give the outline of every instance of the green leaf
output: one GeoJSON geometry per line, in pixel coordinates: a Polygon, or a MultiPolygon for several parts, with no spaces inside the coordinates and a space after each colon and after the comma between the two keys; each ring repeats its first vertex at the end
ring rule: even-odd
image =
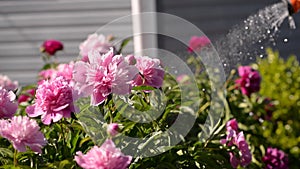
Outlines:
{"type": "Polygon", "coordinates": [[[123,40],[120,46],[120,48],[117,53],[120,54],[121,54],[121,53],[124,48],[131,40],[131,38],[127,38],[123,40]]]}

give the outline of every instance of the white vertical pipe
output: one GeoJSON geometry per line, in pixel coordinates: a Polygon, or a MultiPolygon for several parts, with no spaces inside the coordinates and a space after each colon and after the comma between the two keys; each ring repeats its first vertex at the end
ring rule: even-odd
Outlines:
{"type": "Polygon", "coordinates": [[[143,54],[143,49],[152,48],[157,48],[157,34],[156,36],[157,28],[157,23],[156,14],[152,15],[148,14],[143,17],[143,15],[137,15],[146,12],[156,12],[156,0],[131,0],[132,15],[133,15],[132,19],[133,33],[135,36],[133,37],[134,41],[134,52],[137,53],[143,54]],[[142,34],[146,32],[152,32],[155,34],[142,34]]]}

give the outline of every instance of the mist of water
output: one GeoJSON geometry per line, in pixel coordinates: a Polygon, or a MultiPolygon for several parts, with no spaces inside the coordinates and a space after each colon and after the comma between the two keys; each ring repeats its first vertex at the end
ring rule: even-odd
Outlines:
{"type": "Polygon", "coordinates": [[[263,53],[265,53],[265,49],[266,45],[275,45],[275,37],[279,27],[286,18],[289,18],[289,23],[291,28],[296,28],[293,20],[289,13],[286,2],[280,2],[269,6],[261,10],[260,10],[255,14],[250,16],[240,24],[233,27],[226,36],[222,37],[219,41],[216,42],[216,47],[224,65],[225,69],[229,69],[234,67],[238,64],[245,62],[248,62],[255,59],[257,56],[263,57],[263,53]]]}

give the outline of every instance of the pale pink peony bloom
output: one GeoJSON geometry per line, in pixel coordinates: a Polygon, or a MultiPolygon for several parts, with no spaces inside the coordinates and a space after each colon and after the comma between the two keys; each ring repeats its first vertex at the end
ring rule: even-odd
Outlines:
{"type": "Polygon", "coordinates": [[[32,106],[28,106],[26,109],[28,116],[32,117],[36,117],[40,115],[43,123],[47,125],[51,124],[51,121],[56,122],[63,118],[63,117],[67,118],[71,118],[71,113],[78,111],[76,106],[72,102],[76,100],[77,95],[73,88],[66,79],[61,76],[51,81],[46,80],[41,83],[36,91],[36,97],[35,102],[32,106]]]}
{"type": "Polygon", "coordinates": [[[188,52],[192,53],[194,51],[200,51],[203,47],[207,46],[211,43],[209,39],[210,38],[205,37],[207,36],[203,36],[197,37],[199,36],[195,36],[191,37],[191,38],[189,42],[188,52]]]}
{"type": "Polygon", "coordinates": [[[40,71],[38,75],[39,76],[39,80],[38,84],[42,83],[44,79],[45,80],[50,80],[54,78],[52,77],[56,77],[57,70],[56,70],[52,68],[50,69],[48,69],[40,71]]]}
{"type": "Polygon", "coordinates": [[[88,54],[90,51],[95,50],[99,52],[100,54],[104,54],[108,52],[113,45],[109,42],[109,39],[105,37],[105,36],[101,34],[99,35],[95,33],[90,35],[89,35],[87,39],[83,42],[81,43],[79,47],[80,51],[80,55],[82,56],[82,61],[87,62],[89,61],[88,54]]]}
{"type": "Polygon", "coordinates": [[[11,79],[9,79],[9,77],[5,75],[1,75],[0,73],[0,87],[2,87],[7,90],[12,90],[12,91],[18,88],[18,82],[16,81],[11,81],[11,79]]]}
{"type": "Polygon", "coordinates": [[[47,142],[43,134],[40,130],[40,128],[35,120],[29,118],[25,116],[15,116],[11,119],[7,120],[0,120],[0,135],[5,138],[12,142],[14,148],[20,152],[25,152],[26,150],[26,146],[30,147],[31,150],[38,153],[42,154],[41,148],[47,144],[47,142]]]}
{"type": "Polygon", "coordinates": [[[118,133],[119,127],[120,126],[116,123],[112,123],[108,124],[107,128],[107,132],[109,135],[114,136],[118,134],[119,132],[118,133]]]}
{"type": "Polygon", "coordinates": [[[85,169],[125,169],[130,165],[132,158],[131,156],[126,156],[119,150],[121,149],[116,148],[115,145],[112,140],[108,139],[103,143],[101,147],[95,146],[85,154],[82,154],[82,152],[77,152],[75,158],[75,160],[79,166],[85,169]]]}
{"type": "Polygon", "coordinates": [[[138,86],[151,86],[156,88],[160,88],[162,86],[164,78],[164,70],[160,65],[160,60],[155,58],[153,59],[146,56],[141,57],[139,56],[135,56],[136,62],[135,66],[138,68],[140,74],[137,77],[134,81],[133,85],[138,86]]]}
{"type": "Polygon", "coordinates": [[[73,76],[76,83],[76,87],[80,90],[78,91],[85,96],[91,96],[91,104],[95,106],[99,105],[106,99],[109,94],[113,93],[122,95],[130,93],[132,87],[131,85],[132,81],[135,77],[138,72],[137,68],[133,65],[129,65],[125,60],[123,56],[119,55],[114,55],[113,47],[109,52],[103,55],[96,51],[89,52],[89,62],[79,61],[75,63],[73,76]]]}
{"type": "Polygon", "coordinates": [[[56,69],[57,69],[56,76],[55,78],[61,76],[63,76],[66,80],[71,81],[72,81],[73,77],[74,62],[72,60],[70,63],[66,64],[59,64],[56,69]]]}
{"type": "Polygon", "coordinates": [[[72,81],[73,77],[73,72],[74,62],[72,61],[69,63],[64,64],[60,64],[55,68],[54,68],[43,70],[40,72],[39,73],[40,81],[47,80],[51,80],[55,79],[60,76],[62,76],[67,80],[70,82],[72,81]]]}
{"type": "Polygon", "coordinates": [[[13,117],[17,110],[18,106],[14,101],[16,99],[16,95],[11,91],[8,91],[0,86],[0,119],[5,118],[9,118],[13,117]]]}

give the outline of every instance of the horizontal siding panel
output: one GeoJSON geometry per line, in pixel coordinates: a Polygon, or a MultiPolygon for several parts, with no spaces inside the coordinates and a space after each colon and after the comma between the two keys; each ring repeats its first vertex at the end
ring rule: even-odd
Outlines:
{"type": "MultiPolygon", "coordinates": [[[[32,43],[32,44],[24,42],[25,43],[21,43],[17,42],[19,43],[7,43],[0,46],[0,54],[1,52],[0,58],[5,57],[16,57],[21,56],[19,57],[26,56],[40,56],[39,47],[41,43],[32,43]]],[[[79,43],[64,43],[64,49],[63,54],[68,55],[75,55],[79,53],[79,44],[82,42],[77,42],[79,43]]],[[[126,46],[125,51],[131,50],[133,47],[132,42],[126,46]]],[[[2,61],[1,59],[0,64],[2,61]]]]}
{"type": "Polygon", "coordinates": [[[7,14],[12,13],[27,13],[38,12],[43,13],[49,11],[55,12],[58,11],[87,11],[93,9],[103,10],[107,10],[109,11],[112,9],[130,9],[130,3],[128,3],[128,0],[117,0],[119,1],[113,0],[85,0],[87,1],[79,0],[81,1],[75,0],[70,0],[66,1],[60,0],[33,1],[29,0],[21,0],[15,1],[11,0],[7,0],[5,1],[0,1],[0,11],[7,14]]]}
{"type": "MultiPolygon", "coordinates": [[[[82,41],[86,39],[88,35],[93,33],[115,19],[131,14],[130,0],[0,0],[0,74],[6,74],[12,79],[17,80],[22,84],[28,84],[36,81],[37,72],[42,68],[43,64],[39,50],[40,45],[47,39],[56,39],[64,42],[64,50],[57,52],[57,61],[66,63],[72,60],[79,59],[79,46],[82,41]]],[[[107,35],[112,35],[116,37],[117,42],[121,36],[132,34],[132,25],[131,20],[122,20],[108,28],[102,29],[100,33],[107,35]]],[[[124,53],[132,53],[133,47],[132,42],[124,49],[124,53]]]]}
{"type": "MultiPolygon", "coordinates": [[[[2,29],[0,32],[0,43],[3,42],[7,43],[12,42],[17,42],[24,41],[26,42],[43,41],[46,39],[52,38],[55,39],[59,39],[63,41],[67,41],[74,40],[76,41],[86,39],[87,35],[92,33],[96,31],[101,26],[99,25],[100,26],[96,26],[74,27],[49,27],[37,28],[7,29],[2,29]]],[[[130,22],[125,24],[120,25],[117,27],[113,27],[109,30],[103,30],[101,33],[105,35],[109,35],[112,34],[117,37],[123,35],[124,33],[129,34],[131,31],[131,26],[130,22]]]]}
{"type": "Polygon", "coordinates": [[[79,12],[73,12],[69,13],[65,12],[61,12],[53,14],[49,13],[39,14],[31,14],[23,15],[25,14],[17,15],[2,15],[0,18],[0,28],[23,27],[36,27],[55,26],[59,26],[82,25],[97,24],[100,26],[110,22],[113,20],[122,16],[129,15],[130,13],[126,10],[119,10],[117,11],[104,11],[98,12],[100,11],[92,12],[86,11],[81,13],[79,12]]]}

